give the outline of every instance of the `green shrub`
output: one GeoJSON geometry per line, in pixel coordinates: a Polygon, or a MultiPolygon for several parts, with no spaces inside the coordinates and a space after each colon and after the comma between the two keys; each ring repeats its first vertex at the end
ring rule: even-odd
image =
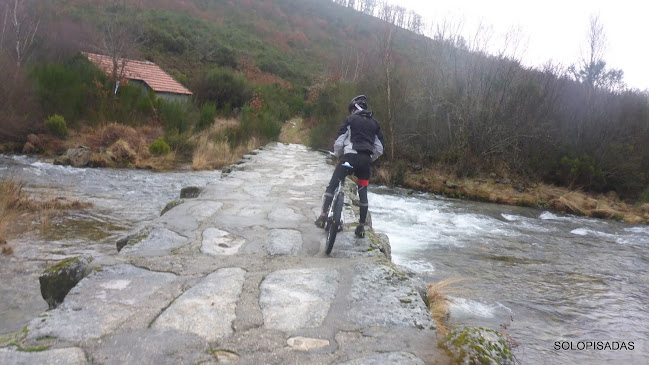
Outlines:
{"type": "Polygon", "coordinates": [[[149,148],[149,152],[154,155],[160,155],[167,154],[171,152],[171,148],[167,142],[161,137],[150,144],[149,148]]]}
{"type": "Polygon", "coordinates": [[[168,101],[163,99],[157,99],[156,103],[158,111],[160,115],[162,124],[163,124],[168,132],[178,133],[181,134],[189,130],[193,116],[193,110],[195,107],[191,103],[185,102],[168,101]]]}
{"type": "Polygon", "coordinates": [[[65,138],[68,134],[67,129],[67,125],[64,118],[61,116],[56,114],[52,116],[45,120],[44,124],[47,131],[51,134],[61,138],[65,138]]]}
{"type": "Polygon", "coordinates": [[[192,154],[194,150],[195,146],[190,139],[191,135],[191,131],[186,131],[182,133],[178,133],[174,132],[167,134],[165,137],[166,142],[168,143],[172,150],[179,154],[184,156],[188,156],[192,154]]]}
{"type": "Polygon", "coordinates": [[[645,203],[649,203],[649,187],[648,187],[641,193],[639,198],[640,202],[645,203]]]}
{"type": "Polygon", "coordinates": [[[36,93],[46,115],[58,114],[69,120],[77,120],[83,117],[96,117],[96,112],[101,109],[101,104],[107,93],[106,84],[107,76],[82,55],[78,55],[63,63],[57,63],[34,68],[31,74],[36,83],[36,93]]]}
{"type": "Polygon", "coordinates": [[[205,129],[213,125],[216,114],[216,104],[209,102],[202,106],[200,113],[199,123],[196,125],[196,129],[200,131],[205,129]]]}
{"type": "Polygon", "coordinates": [[[221,110],[225,108],[241,108],[252,96],[252,90],[248,81],[244,76],[235,74],[232,70],[216,67],[206,75],[199,77],[199,81],[194,86],[194,94],[198,102],[202,104],[209,102],[214,103],[217,109],[221,110]]]}
{"type": "Polygon", "coordinates": [[[405,162],[403,161],[399,161],[396,165],[392,172],[391,177],[391,181],[390,181],[392,184],[397,186],[402,185],[405,179],[407,170],[407,166],[405,162]]]}

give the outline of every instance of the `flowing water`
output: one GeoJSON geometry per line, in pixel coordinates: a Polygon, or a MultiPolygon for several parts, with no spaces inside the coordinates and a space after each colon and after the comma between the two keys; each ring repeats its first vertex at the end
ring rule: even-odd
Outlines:
{"type": "Polygon", "coordinates": [[[369,197],[374,228],[389,235],[392,248],[393,261],[422,274],[427,282],[464,278],[451,298],[451,326],[474,325],[503,330],[521,345],[513,352],[523,364],[605,364],[649,364],[649,226],[562,215],[534,209],[434,198],[427,195],[404,196],[385,188],[375,188],[369,197]],[[592,346],[602,350],[584,349],[589,342],[603,342],[592,346]],[[610,350],[621,347],[623,341],[627,350],[610,350]]]}
{"type": "Polygon", "coordinates": [[[92,207],[49,218],[50,224],[45,228],[27,221],[29,232],[9,242],[14,251],[13,255],[0,257],[0,334],[18,331],[32,319],[47,309],[47,305],[40,295],[38,277],[43,270],[62,259],[83,254],[103,254],[116,252],[116,241],[132,230],[157,217],[168,202],[178,199],[180,190],[187,186],[205,186],[209,181],[220,178],[220,171],[189,171],[157,173],[145,170],[125,169],[95,169],[58,166],[36,159],[23,156],[0,156],[0,179],[14,177],[26,184],[24,190],[36,198],[49,199],[58,197],[90,203],[92,207]]]}
{"type": "MultiPolygon", "coordinates": [[[[521,344],[514,353],[524,364],[545,364],[596,363],[649,364],[649,227],[562,215],[531,209],[444,199],[431,199],[426,195],[403,196],[384,188],[374,188],[369,197],[375,229],[388,234],[392,245],[393,261],[418,272],[429,282],[458,278],[467,278],[459,284],[460,292],[452,295],[451,318],[453,325],[480,325],[505,331],[521,344]],[[554,345],[580,347],[580,341],[625,342],[634,342],[634,350],[556,350],[554,345]]],[[[17,331],[48,307],[40,297],[38,276],[46,267],[63,258],[84,253],[114,253],[116,240],[137,227],[157,217],[167,202],[177,199],[180,189],[186,186],[203,186],[220,176],[220,171],[156,173],[144,170],[85,169],[57,166],[33,158],[0,155],[0,176],[18,176],[31,194],[47,197],[61,196],[91,203],[92,207],[53,218],[43,235],[38,225],[32,225],[32,231],[11,242],[15,254],[0,257],[0,334],[17,331]]]]}

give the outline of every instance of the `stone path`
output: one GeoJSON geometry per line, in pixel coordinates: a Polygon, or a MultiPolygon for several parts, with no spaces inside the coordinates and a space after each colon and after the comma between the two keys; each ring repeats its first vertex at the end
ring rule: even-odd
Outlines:
{"type": "MultiPolygon", "coordinates": [[[[0,350],[0,363],[122,364],[127,363],[168,364],[226,363],[249,364],[423,364],[446,363],[447,359],[437,347],[435,326],[418,291],[424,287],[397,269],[390,261],[387,237],[371,232],[366,239],[355,239],[352,224],[339,234],[331,256],[324,255],[325,234],[312,223],[319,211],[323,190],[333,170],[326,156],[298,145],[272,144],[249,155],[227,175],[203,188],[198,198],[186,200],[137,233],[128,245],[113,256],[95,258],[96,269],[69,293],[62,305],[33,320],[12,346],[0,350]]],[[[347,204],[345,213],[348,222],[356,222],[353,204],[347,204]]]]}

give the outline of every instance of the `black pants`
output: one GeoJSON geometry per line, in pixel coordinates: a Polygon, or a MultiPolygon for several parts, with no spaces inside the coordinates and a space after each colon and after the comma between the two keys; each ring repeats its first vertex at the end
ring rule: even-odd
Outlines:
{"type": "Polygon", "coordinates": [[[341,157],[335,169],[329,184],[326,189],[324,205],[323,206],[323,214],[328,210],[332,200],[334,191],[338,185],[338,181],[345,178],[348,174],[349,169],[341,165],[346,162],[353,166],[353,173],[358,179],[358,191],[360,202],[360,216],[359,223],[365,223],[368,209],[367,186],[368,186],[371,173],[371,155],[367,153],[359,153],[357,154],[346,154],[341,157]]]}

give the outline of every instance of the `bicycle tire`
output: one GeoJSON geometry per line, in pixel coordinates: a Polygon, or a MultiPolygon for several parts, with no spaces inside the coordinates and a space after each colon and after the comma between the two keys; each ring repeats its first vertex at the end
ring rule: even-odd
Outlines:
{"type": "Polygon", "coordinates": [[[339,228],[340,228],[342,212],[344,200],[344,195],[341,191],[335,198],[333,202],[333,215],[331,224],[329,226],[326,243],[326,254],[329,255],[332,251],[339,228]]]}

